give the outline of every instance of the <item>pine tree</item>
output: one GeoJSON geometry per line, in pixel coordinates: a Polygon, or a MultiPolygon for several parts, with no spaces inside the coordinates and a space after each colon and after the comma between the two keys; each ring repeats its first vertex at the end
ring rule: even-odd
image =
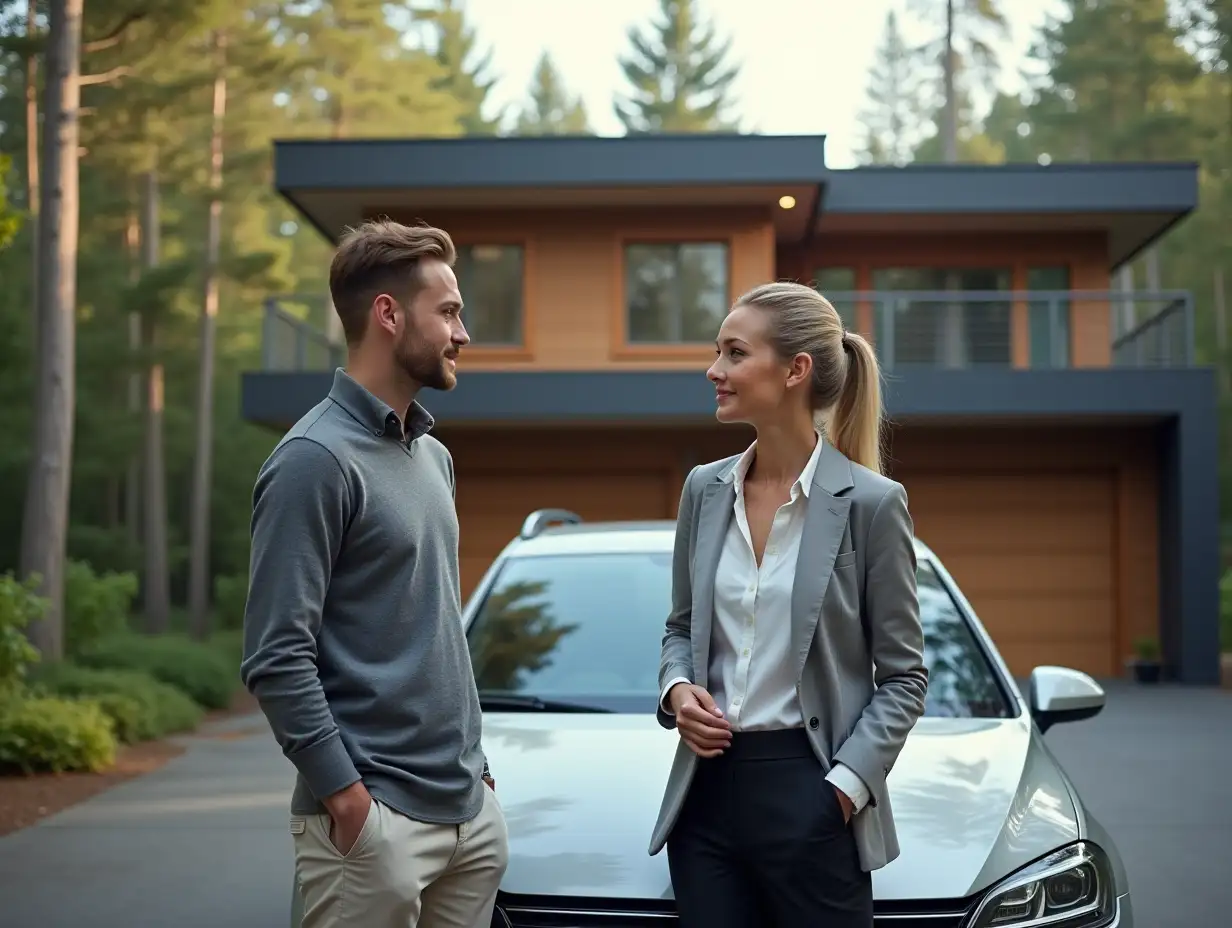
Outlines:
{"type": "Polygon", "coordinates": [[[477,48],[477,38],[474,30],[467,22],[464,8],[455,0],[439,0],[439,5],[415,12],[416,18],[434,27],[434,57],[443,72],[433,83],[433,89],[452,98],[461,107],[460,128],[465,135],[496,135],[503,120],[503,111],[490,118],[482,115],[488,96],[497,79],[488,75],[492,53],[490,49],[471,64],[477,48]]]}
{"type": "MultiPolygon", "coordinates": [[[[960,135],[963,125],[962,108],[970,102],[970,88],[976,84],[990,85],[999,66],[992,39],[1007,35],[1008,25],[997,0],[912,0],[909,8],[940,29],[938,38],[916,49],[921,71],[930,75],[929,83],[936,89],[929,105],[940,117],[936,120],[943,162],[950,163],[959,160],[960,135]]],[[[972,121],[968,113],[967,126],[972,121]]]]}
{"type": "Polygon", "coordinates": [[[1004,160],[1004,149],[987,135],[981,122],[976,115],[974,107],[963,85],[959,84],[955,90],[953,105],[955,122],[955,146],[951,157],[943,127],[945,123],[945,105],[941,103],[940,110],[934,110],[929,121],[934,128],[916,147],[911,160],[918,163],[998,163],[1004,160]]]}
{"type": "Polygon", "coordinates": [[[515,130],[520,135],[566,135],[591,133],[585,108],[580,97],[572,97],[564,86],[562,78],[552,61],[550,55],[545,51],[540,58],[533,76],[527,105],[520,111],[515,130]]]}
{"type": "Polygon", "coordinates": [[[1180,32],[1170,18],[1167,0],[1106,0],[1099,4],[1068,0],[1065,15],[1048,23],[1032,53],[1047,69],[1049,77],[1030,108],[1032,122],[1055,160],[1092,160],[1157,159],[1187,156],[1190,123],[1183,97],[1198,78],[1199,68],[1192,56],[1179,44],[1180,32]]]}
{"type": "Polygon", "coordinates": [[[914,75],[915,69],[911,51],[903,39],[895,11],[891,10],[887,15],[881,44],[878,48],[869,76],[867,105],[861,114],[865,135],[859,158],[862,163],[903,165],[911,159],[912,143],[918,132],[920,117],[920,87],[914,75]]]}
{"type": "Polygon", "coordinates": [[[633,92],[615,101],[613,109],[628,133],[737,131],[738,125],[728,116],[730,88],[738,74],[738,66],[725,64],[732,41],[719,39],[713,23],[702,21],[697,0],[660,0],[660,17],[652,24],[648,35],[633,27],[627,34],[632,50],[618,61],[633,92]]]}
{"type": "Polygon", "coordinates": [[[453,97],[448,74],[435,57],[418,48],[407,47],[402,32],[391,23],[385,0],[318,0],[312,3],[293,4],[271,17],[271,28],[280,44],[298,50],[300,58],[295,78],[282,90],[283,109],[296,135],[325,134],[335,138],[388,134],[390,125],[404,127],[399,131],[422,136],[457,136],[464,111],[463,100],[453,97]]]}

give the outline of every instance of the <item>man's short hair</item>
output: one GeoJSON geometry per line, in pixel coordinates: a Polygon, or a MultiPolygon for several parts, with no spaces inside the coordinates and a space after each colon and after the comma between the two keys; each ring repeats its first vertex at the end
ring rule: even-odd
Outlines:
{"type": "Polygon", "coordinates": [[[456,260],[456,248],[447,232],[425,224],[409,226],[385,219],[369,221],[349,230],[342,236],[331,264],[329,280],[330,293],[348,345],[355,345],[364,337],[371,303],[379,293],[386,292],[409,303],[423,285],[419,271],[422,260],[439,260],[452,267],[456,260]]]}

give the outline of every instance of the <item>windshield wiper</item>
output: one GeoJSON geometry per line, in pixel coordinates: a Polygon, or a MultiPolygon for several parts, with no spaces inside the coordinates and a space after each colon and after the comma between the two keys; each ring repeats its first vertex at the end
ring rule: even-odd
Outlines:
{"type": "Polygon", "coordinates": [[[596,706],[555,699],[544,699],[534,695],[486,693],[480,691],[480,702],[482,710],[505,711],[530,711],[568,713],[610,713],[611,710],[596,706]]]}

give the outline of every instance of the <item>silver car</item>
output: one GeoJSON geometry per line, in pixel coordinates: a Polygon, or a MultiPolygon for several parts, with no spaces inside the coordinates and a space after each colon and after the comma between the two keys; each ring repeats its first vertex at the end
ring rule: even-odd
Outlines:
{"type": "MultiPolygon", "coordinates": [[[[505,928],[669,925],[675,921],[666,853],[649,857],[648,845],[678,738],[655,721],[659,652],[670,596],[674,522],[586,524],[571,512],[548,510],[534,512],[486,572],[463,614],[484,712],[484,745],[508,822],[511,857],[491,925],[505,928]]],[[[1051,725],[1091,718],[1104,706],[1105,693],[1090,676],[1062,667],[1037,667],[1023,696],[970,605],[934,553],[917,541],[919,598],[930,678],[926,708],[889,779],[902,853],[873,877],[877,927],[887,928],[1133,928],[1127,875],[1111,839],[1088,811],[1041,735],[1051,725]]]]}

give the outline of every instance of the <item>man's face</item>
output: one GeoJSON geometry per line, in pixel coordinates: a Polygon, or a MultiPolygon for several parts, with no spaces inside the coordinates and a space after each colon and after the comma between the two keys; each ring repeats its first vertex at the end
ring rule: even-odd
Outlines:
{"type": "Polygon", "coordinates": [[[432,260],[420,264],[421,288],[405,308],[403,325],[394,342],[395,362],[409,378],[422,386],[445,391],[450,390],[456,385],[456,358],[461,347],[469,343],[469,337],[461,320],[462,300],[453,270],[444,262],[432,260]]]}

